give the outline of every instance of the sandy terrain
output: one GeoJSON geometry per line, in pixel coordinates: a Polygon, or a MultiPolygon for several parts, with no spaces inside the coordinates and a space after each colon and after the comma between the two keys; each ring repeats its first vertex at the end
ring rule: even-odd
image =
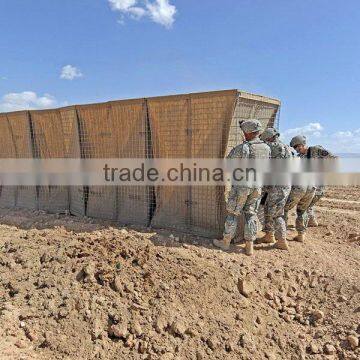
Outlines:
{"type": "MultiPolygon", "coordinates": [[[[243,254],[243,245],[235,246],[227,253],[212,248],[208,240],[164,231],[116,228],[109,224],[66,216],[22,211],[0,212],[0,359],[360,359],[360,313],[360,189],[348,188],[330,189],[318,208],[320,226],[309,230],[307,244],[291,243],[291,253],[272,249],[270,245],[257,245],[255,254],[251,259],[243,254]]],[[[296,234],[290,231],[289,239],[296,234]]]]}

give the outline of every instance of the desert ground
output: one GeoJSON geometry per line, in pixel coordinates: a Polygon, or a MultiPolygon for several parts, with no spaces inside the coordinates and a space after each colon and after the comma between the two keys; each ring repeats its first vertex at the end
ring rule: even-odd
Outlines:
{"type": "MultiPolygon", "coordinates": [[[[320,226],[309,229],[307,242],[302,244],[291,241],[289,253],[273,249],[271,245],[257,244],[255,256],[248,258],[243,253],[243,244],[234,245],[229,252],[223,252],[212,247],[209,240],[173,232],[149,229],[119,228],[112,224],[90,219],[82,219],[64,215],[51,215],[36,211],[0,210],[0,359],[7,359],[280,359],[360,359],[360,187],[339,187],[330,189],[317,208],[320,226]]],[[[295,232],[290,229],[289,239],[294,238],[295,232]]]]}

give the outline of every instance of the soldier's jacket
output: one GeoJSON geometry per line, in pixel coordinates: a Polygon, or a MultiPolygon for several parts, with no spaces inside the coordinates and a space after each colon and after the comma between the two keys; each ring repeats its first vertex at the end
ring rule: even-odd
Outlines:
{"type": "MultiPolygon", "coordinates": [[[[237,159],[235,158],[244,159],[270,159],[271,151],[268,145],[264,142],[258,137],[257,137],[250,141],[246,141],[243,143],[238,145],[232,149],[227,157],[229,159],[237,159]]],[[[241,185],[234,185],[233,183],[232,187],[237,186],[235,187],[242,188],[248,188],[248,187],[252,188],[251,186],[241,185]]]]}
{"type": "Polygon", "coordinates": [[[337,157],[321,146],[319,145],[314,145],[316,146],[311,146],[309,147],[306,155],[304,156],[309,159],[312,158],[335,158],[337,157]]]}
{"type": "Polygon", "coordinates": [[[232,159],[236,158],[251,159],[257,159],[270,158],[270,154],[271,152],[269,146],[258,137],[257,137],[250,141],[246,141],[243,143],[238,145],[231,150],[227,158],[232,159]]]}
{"type": "MultiPolygon", "coordinates": [[[[270,147],[271,153],[270,157],[274,159],[286,159],[290,158],[295,157],[295,153],[291,147],[285,144],[279,139],[275,140],[277,141],[271,142],[266,142],[266,144],[270,147]]],[[[264,187],[263,188],[263,192],[268,192],[276,186],[266,186],[264,187]]],[[[287,186],[279,186],[282,188],[287,188],[287,186]]],[[[265,202],[265,199],[262,201],[265,202]]]]}
{"type": "MultiPolygon", "coordinates": [[[[307,152],[305,155],[301,155],[302,158],[313,159],[329,159],[333,158],[333,159],[337,158],[336,156],[332,154],[332,153],[321,146],[319,145],[314,145],[316,146],[311,146],[309,147],[307,152]]],[[[316,196],[323,196],[324,194],[324,186],[316,186],[316,196]]]]}

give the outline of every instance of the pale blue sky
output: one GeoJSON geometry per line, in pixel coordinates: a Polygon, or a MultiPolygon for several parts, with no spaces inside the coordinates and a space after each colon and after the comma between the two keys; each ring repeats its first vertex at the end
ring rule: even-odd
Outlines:
{"type": "Polygon", "coordinates": [[[77,103],[105,101],[113,99],[232,88],[237,88],[282,99],[281,126],[287,138],[298,131],[308,134],[311,142],[321,143],[336,151],[349,151],[360,152],[360,127],[358,109],[360,93],[360,2],[353,0],[292,0],[247,0],[147,0],[1,0],[0,5],[0,110],[4,111],[25,107],[37,108],[77,103]]]}

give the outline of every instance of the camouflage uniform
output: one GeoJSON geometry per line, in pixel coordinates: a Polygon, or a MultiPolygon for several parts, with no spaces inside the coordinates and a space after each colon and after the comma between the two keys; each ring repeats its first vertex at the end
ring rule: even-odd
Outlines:
{"type": "MultiPolygon", "coordinates": [[[[268,194],[265,206],[265,222],[264,231],[267,233],[275,233],[275,239],[286,239],[286,223],[284,217],[284,208],[291,189],[291,186],[270,186],[266,189],[268,194]]],[[[267,142],[271,150],[271,158],[282,159],[292,158],[293,153],[290,147],[283,143],[278,138],[273,142],[267,142]]]]}
{"type": "MultiPolygon", "coordinates": [[[[241,185],[232,185],[231,189],[229,193],[226,205],[226,209],[228,213],[225,223],[224,236],[234,238],[236,232],[238,220],[237,218],[242,212],[245,218],[244,237],[246,241],[253,241],[256,239],[257,229],[257,214],[261,199],[261,187],[249,187],[241,185]]],[[[247,159],[248,158],[270,158],[270,147],[257,137],[250,141],[246,141],[232,149],[232,150],[228,156],[229,159],[240,158],[247,159]]]]}
{"type": "MultiPolygon", "coordinates": [[[[313,206],[319,201],[324,194],[324,186],[311,186],[305,187],[297,186],[293,186],[286,205],[285,208],[285,218],[287,221],[288,211],[297,205],[297,211],[296,228],[299,234],[305,234],[308,225],[309,216],[314,216],[313,206]]],[[[314,158],[318,158],[335,157],[320,146],[309,147],[306,155],[300,155],[300,157],[309,159],[314,158]]],[[[293,138],[291,142],[295,145],[298,144],[306,144],[306,138],[302,136],[298,136],[293,138]]]]}
{"type": "Polygon", "coordinates": [[[296,220],[296,229],[300,235],[306,232],[308,221],[308,210],[313,200],[315,193],[316,188],[313,186],[306,187],[296,186],[291,187],[291,191],[286,203],[284,211],[285,211],[284,217],[286,224],[288,219],[288,212],[297,205],[296,211],[297,215],[296,220]]]}
{"type": "MultiPolygon", "coordinates": [[[[305,157],[309,159],[312,158],[324,159],[325,158],[335,158],[335,156],[321,146],[317,145],[316,146],[312,146],[308,148],[308,151],[305,157]]],[[[325,187],[323,186],[316,186],[315,194],[309,206],[308,213],[309,221],[310,219],[315,220],[315,216],[314,207],[320,200],[325,194],[325,187]]]]}

